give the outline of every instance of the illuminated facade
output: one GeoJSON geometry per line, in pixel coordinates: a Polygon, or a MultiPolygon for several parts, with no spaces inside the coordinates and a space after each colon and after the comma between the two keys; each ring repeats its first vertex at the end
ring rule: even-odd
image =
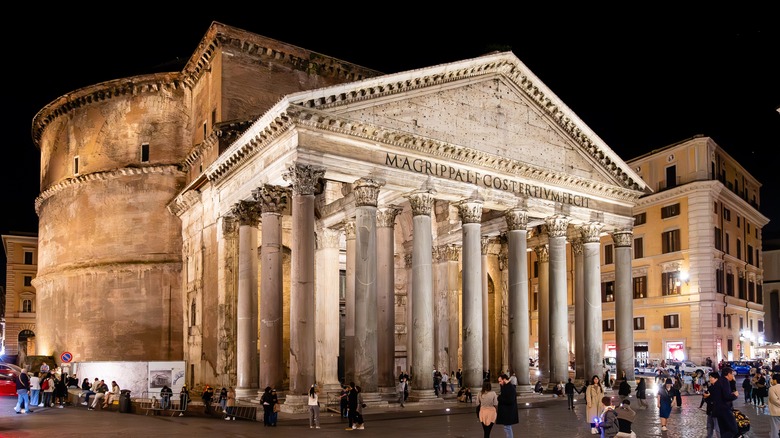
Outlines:
{"type": "Polygon", "coordinates": [[[0,355],[11,356],[16,356],[22,360],[28,354],[35,354],[36,311],[38,307],[36,290],[32,283],[37,274],[38,240],[34,234],[15,233],[2,236],[6,259],[5,312],[4,350],[0,355]]]}

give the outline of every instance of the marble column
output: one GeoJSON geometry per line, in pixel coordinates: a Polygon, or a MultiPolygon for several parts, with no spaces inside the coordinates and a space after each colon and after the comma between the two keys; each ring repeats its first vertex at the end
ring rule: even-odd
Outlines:
{"type": "Polygon", "coordinates": [[[356,232],[355,247],[356,251],[355,266],[355,381],[361,388],[364,393],[374,393],[378,392],[377,357],[377,234],[376,230],[377,214],[377,201],[381,182],[368,178],[360,178],[355,184],[354,188],[356,208],[356,232]]]}
{"type": "Polygon", "coordinates": [[[252,201],[241,201],[234,207],[233,215],[237,217],[239,222],[239,269],[237,303],[237,395],[246,396],[255,395],[259,386],[258,379],[257,347],[258,319],[257,306],[258,286],[257,230],[259,222],[260,210],[259,203],[252,201]]]}
{"type": "Polygon", "coordinates": [[[432,371],[434,367],[434,310],[432,256],[432,240],[431,211],[434,198],[431,191],[421,190],[407,195],[411,208],[413,217],[412,280],[413,300],[412,311],[413,331],[412,352],[412,392],[409,396],[410,401],[422,401],[434,398],[432,371]]]}
{"type": "Polygon", "coordinates": [[[447,270],[447,294],[448,312],[449,318],[448,323],[449,327],[448,334],[449,335],[448,344],[449,370],[460,370],[459,360],[460,348],[460,283],[459,278],[460,270],[459,265],[460,247],[451,243],[445,247],[441,248],[441,256],[446,260],[447,270]]]}
{"type": "Polygon", "coordinates": [[[463,241],[462,258],[462,325],[462,364],[464,385],[470,388],[475,395],[482,387],[484,364],[483,360],[482,313],[482,299],[481,246],[480,242],[481,234],[482,200],[471,199],[459,204],[459,211],[462,222],[463,241]]]}
{"type": "Polygon", "coordinates": [[[528,218],[527,211],[520,209],[512,209],[506,213],[505,217],[507,225],[508,251],[508,260],[509,316],[510,368],[516,373],[519,385],[530,385],[529,357],[530,345],[530,325],[528,275],[527,232],[527,224],[528,218]]]}
{"type": "Polygon", "coordinates": [[[578,381],[586,379],[584,358],[585,320],[585,307],[583,304],[585,300],[583,257],[584,246],[581,238],[577,238],[572,243],[572,249],[574,256],[574,262],[575,268],[574,277],[574,301],[575,323],[575,377],[578,381]]]}
{"type": "MultiPolygon", "coordinates": [[[[290,309],[290,382],[289,394],[295,396],[306,394],[311,384],[315,383],[315,343],[314,290],[315,219],[314,214],[315,193],[319,179],[324,175],[324,170],[309,165],[293,164],[283,176],[292,186],[292,234],[290,309]]],[[[301,404],[305,401],[288,398],[285,403],[301,404]]]]}
{"type": "Polygon", "coordinates": [[[378,386],[395,388],[396,381],[394,365],[395,361],[395,266],[394,262],[395,246],[395,231],[394,227],[396,216],[402,211],[397,205],[380,208],[377,212],[377,325],[378,330],[377,335],[378,344],[377,351],[378,375],[378,386]]]}
{"type": "Polygon", "coordinates": [[[546,243],[534,248],[537,256],[538,266],[538,352],[538,370],[540,374],[539,378],[544,383],[550,383],[550,368],[549,317],[550,313],[549,302],[549,247],[546,243]]]}
{"type": "Polygon", "coordinates": [[[260,297],[260,328],[259,332],[260,352],[260,381],[263,387],[281,388],[284,378],[283,355],[283,254],[281,214],[286,207],[290,195],[286,188],[268,185],[264,185],[254,192],[255,199],[260,200],[262,226],[261,233],[261,248],[260,252],[261,264],[260,297]]]}
{"type": "MultiPolygon", "coordinates": [[[[490,347],[489,308],[488,277],[488,250],[491,239],[487,236],[481,236],[480,240],[481,254],[481,273],[482,313],[482,327],[483,371],[490,371],[490,347]]],[[[491,378],[495,378],[495,375],[491,375],[491,378]]]]}
{"type": "Polygon", "coordinates": [[[417,371],[413,369],[413,346],[414,342],[413,311],[413,298],[414,294],[412,281],[413,275],[413,256],[411,252],[411,248],[406,248],[407,253],[404,254],[404,267],[407,279],[406,286],[406,300],[405,313],[406,335],[406,369],[402,370],[412,375],[417,371]]]}
{"type": "Polygon", "coordinates": [[[355,242],[356,236],[354,219],[350,219],[344,225],[346,241],[345,303],[345,383],[354,382],[355,378],[355,313],[355,242]]]}
{"type": "Polygon", "coordinates": [[[339,338],[339,281],[339,249],[340,231],[327,228],[319,228],[316,233],[315,274],[315,332],[316,336],[315,353],[315,370],[316,380],[324,391],[336,391],[340,390],[338,374],[339,338]]]}
{"type": "Polygon", "coordinates": [[[615,323],[617,355],[617,380],[622,380],[625,373],[625,379],[633,386],[636,381],[634,375],[634,354],[633,321],[632,267],[632,253],[631,249],[633,234],[631,230],[622,230],[611,233],[615,246],[615,323]]]}
{"type": "Polygon", "coordinates": [[[433,260],[435,264],[434,285],[434,345],[435,351],[434,364],[434,368],[444,373],[449,374],[449,319],[448,284],[447,280],[448,274],[448,263],[446,259],[446,246],[434,248],[433,255],[433,260]]]}
{"type": "Polygon", "coordinates": [[[584,317],[585,332],[584,347],[585,378],[589,379],[596,375],[603,379],[602,360],[603,360],[602,331],[601,275],[600,270],[600,234],[602,225],[597,223],[588,223],[581,228],[584,250],[583,260],[584,280],[584,300],[583,304],[585,308],[584,317]]]}
{"type": "Polygon", "coordinates": [[[568,346],[568,316],[566,250],[566,233],[570,219],[560,215],[545,218],[546,226],[548,231],[549,247],[549,258],[550,272],[549,285],[550,299],[549,303],[550,311],[549,332],[550,340],[550,383],[566,382],[569,377],[568,366],[569,361],[568,346]]]}
{"type": "Polygon", "coordinates": [[[500,246],[498,257],[498,264],[500,272],[501,282],[500,292],[501,300],[496,310],[500,315],[499,323],[497,328],[497,332],[500,336],[500,372],[506,372],[511,375],[510,355],[509,312],[509,283],[508,260],[508,247],[506,234],[502,234],[499,238],[500,246]]]}
{"type": "Polygon", "coordinates": [[[238,273],[238,241],[239,223],[236,217],[229,214],[222,217],[222,239],[218,240],[218,278],[219,304],[225,310],[218,313],[219,341],[219,354],[217,360],[217,368],[221,370],[229,370],[221,384],[236,386],[237,358],[237,295],[238,273]]]}

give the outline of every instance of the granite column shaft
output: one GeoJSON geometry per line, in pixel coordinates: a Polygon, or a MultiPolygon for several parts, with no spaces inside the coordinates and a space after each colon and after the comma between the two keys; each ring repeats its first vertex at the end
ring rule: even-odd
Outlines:
{"type": "Polygon", "coordinates": [[[600,244],[599,237],[601,225],[592,223],[583,227],[582,231],[584,250],[584,280],[585,290],[584,294],[585,320],[585,337],[584,341],[585,351],[585,378],[590,379],[593,375],[602,377],[602,314],[600,260],[600,244]]]}
{"type": "Polygon", "coordinates": [[[462,259],[463,272],[462,276],[463,300],[462,308],[463,318],[462,340],[463,352],[462,357],[464,386],[477,390],[482,387],[484,363],[483,358],[482,315],[481,230],[482,200],[468,200],[459,204],[462,225],[463,239],[462,259]]]}
{"type": "Polygon", "coordinates": [[[549,238],[550,274],[550,371],[551,383],[566,382],[569,376],[568,369],[568,312],[566,258],[566,235],[569,219],[562,216],[554,216],[546,220],[549,238]]]}
{"type": "Polygon", "coordinates": [[[612,234],[615,245],[615,277],[616,281],[615,302],[615,322],[617,352],[616,356],[617,362],[617,380],[623,380],[624,374],[626,380],[631,383],[635,382],[634,373],[633,311],[631,250],[632,236],[632,231],[619,231],[612,234]]]}
{"type": "Polygon", "coordinates": [[[380,387],[394,387],[396,382],[394,369],[395,353],[395,265],[394,257],[395,251],[395,239],[394,228],[396,216],[402,210],[395,206],[380,208],[377,214],[377,305],[378,331],[377,335],[378,347],[377,351],[378,373],[378,383],[380,387]]]}
{"type": "Polygon", "coordinates": [[[510,367],[516,373],[519,385],[530,385],[530,370],[529,362],[530,340],[529,300],[528,277],[527,230],[527,212],[519,209],[513,209],[506,213],[508,248],[508,257],[509,319],[510,367]]]}

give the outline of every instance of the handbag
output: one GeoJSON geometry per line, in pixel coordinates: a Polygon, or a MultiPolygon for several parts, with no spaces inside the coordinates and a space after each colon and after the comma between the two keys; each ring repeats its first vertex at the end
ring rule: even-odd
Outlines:
{"type": "Polygon", "coordinates": [[[273,405],[273,412],[276,413],[280,412],[280,404],[277,403],[273,405]]]}

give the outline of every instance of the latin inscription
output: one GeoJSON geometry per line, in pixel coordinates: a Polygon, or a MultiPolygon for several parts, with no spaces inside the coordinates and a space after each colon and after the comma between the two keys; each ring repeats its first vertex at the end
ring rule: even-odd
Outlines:
{"type": "Polygon", "coordinates": [[[385,165],[399,169],[403,169],[419,173],[482,186],[494,189],[513,192],[523,196],[544,199],[555,202],[588,208],[589,198],[582,196],[533,185],[498,176],[465,170],[443,164],[435,163],[422,159],[411,159],[407,157],[386,153],[385,165]]]}

